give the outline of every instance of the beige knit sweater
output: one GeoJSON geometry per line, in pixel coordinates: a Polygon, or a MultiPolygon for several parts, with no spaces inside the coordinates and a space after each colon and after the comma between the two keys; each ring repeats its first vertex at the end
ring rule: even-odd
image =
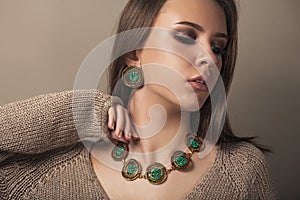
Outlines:
{"type": "MultiPolygon", "coordinates": [[[[95,138],[105,140],[108,130],[105,125],[107,121],[107,111],[111,104],[111,98],[95,90],[81,90],[79,91],[67,91],[58,93],[42,95],[25,100],[5,105],[0,108],[0,199],[31,199],[72,200],[80,199],[85,200],[108,199],[107,195],[103,189],[92,167],[89,152],[82,143],[78,135],[78,130],[85,130],[81,138],[95,138]],[[75,102],[79,109],[71,110],[75,102]]],[[[187,195],[185,199],[227,199],[275,199],[274,191],[271,182],[269,170],[263,153],[251,144],[245,142],[221,144],[214,163],[198,185],[187,195]]]]}

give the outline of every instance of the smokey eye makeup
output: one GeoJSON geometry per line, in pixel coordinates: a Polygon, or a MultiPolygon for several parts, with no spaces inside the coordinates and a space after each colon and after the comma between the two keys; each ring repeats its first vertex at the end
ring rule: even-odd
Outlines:
{"type": "Polygon", "coordinates": [[[224,47],[225,45],[221,43],[220,45],[219,42],[212,42],[211,45],[212,52],[216,55],[223,55],[227,52],[226,51],[224,47]]]}
{"type": "MultiPolygon", "coordinates": [[[[197,42],[198,35],[194,29],[184,28],[185,29],[180,29],[172,31],[172,37],[178,42],[182,44],[189,45],[195,45],[197,42]]],[[[211,49],[214,54],[218,56],[224,55],[226,53],[225,46],[224,42],[217,40],[215,40],[211,42],[211,49]]]]}
{"type": "Polygon", "coordinates": [[[177,41],[183,44],[190,45],[194,45],[196,44],[196,40],[198,36],[197,35],[195,31],[194,30],[190,30],[186,29],[187,30],[176,30],[172,32],[172,37],[177,41]]]}

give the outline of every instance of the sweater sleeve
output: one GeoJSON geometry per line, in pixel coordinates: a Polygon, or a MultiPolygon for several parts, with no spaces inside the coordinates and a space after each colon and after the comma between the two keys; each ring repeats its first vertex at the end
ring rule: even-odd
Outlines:
{"type": "Polygon", "coordinates": [[[53,149],[73,144],[89,138],[98,138],[98,140],[108,140],[106,136],[109,132],[107,126],[108,110],[111,105],[111,97],[102,93],[94,89],[89,90],[75,90],[41,95],[21,101],[10,103],[0,107],[0,162],[15,153],[32,154],[41,153],[53,149]]]}

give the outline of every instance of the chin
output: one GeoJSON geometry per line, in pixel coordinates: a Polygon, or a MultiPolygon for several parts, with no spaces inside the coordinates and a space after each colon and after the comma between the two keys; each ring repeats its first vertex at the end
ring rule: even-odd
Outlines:
{"type": "Polygon", "coordinates": [[[205,102],[206,98],[207,99],[206,95],[205,97],[201,96],[202,97],[198,96],[191,95],[193,96],[187,95],[185,96],[183,96],[179,99],[178,99],[180,103],[178,105],[182,111],[192,112],[199,111],[205,102]]]}
{"type": "Polygon", "coordinates": [[[202,101],[194,101],[191,99],[186,101],[185,101],[180,104],[182,105],[179,105],[182,111],[193,112],[199,111],[203,105],[205,103],[202,101]]]}

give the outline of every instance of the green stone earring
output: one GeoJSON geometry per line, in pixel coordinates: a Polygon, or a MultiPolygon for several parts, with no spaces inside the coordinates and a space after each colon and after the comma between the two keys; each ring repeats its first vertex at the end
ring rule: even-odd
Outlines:
{"type": "Polygon", "coordinates": [[[124,84],[129,87],[135,89],[140,87],[143,86],[144,82],[144,77],[143,72],[141,67],[133,66],[129,66],[131,67],[127,67],[122,73],[122,74],[121,78],[124,84]]]}

